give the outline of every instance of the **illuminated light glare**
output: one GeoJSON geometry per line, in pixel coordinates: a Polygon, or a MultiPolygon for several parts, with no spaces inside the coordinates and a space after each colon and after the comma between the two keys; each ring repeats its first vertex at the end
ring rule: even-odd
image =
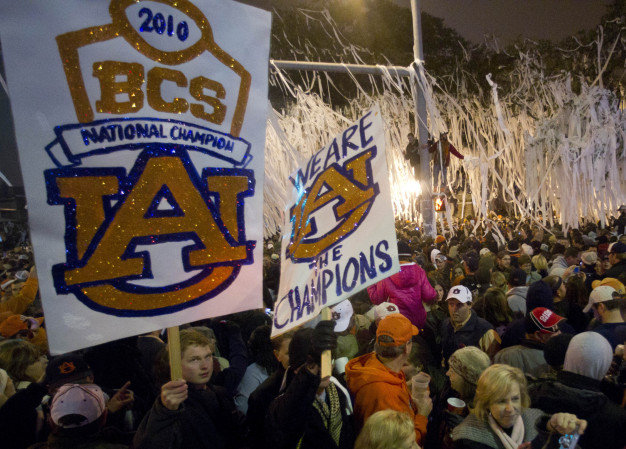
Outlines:
{"type": "Polygon", "coordinates": [[[420,196],[422,192],[422,190],[420,182],[414,179],[410,180],[407,180],[404,186],[406,190],[404,192],[415,196],[420,196]]]}

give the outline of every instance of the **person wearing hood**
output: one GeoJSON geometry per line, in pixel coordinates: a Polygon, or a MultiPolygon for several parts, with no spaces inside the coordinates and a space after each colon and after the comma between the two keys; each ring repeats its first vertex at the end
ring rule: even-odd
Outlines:
{"type": "Polygon", "coordinates": [[[440,250],[435,248],[431,251],[430,255],[431,261],[436,270],[430,272],[430,275],[442,286],[445,291],[449,290],[451,282],[450,277],[451,276],[452,264],[448,262],[447,258],[440,250]]]}
{"type": "Polygon", "coordinates": [[[601,381],[609,370],[614,355],[609,343],[603,336],[595,332],[584,332],[573,337],[568,346],[562,370],[557,373],[556,381],[540,382],[531,386],[529,390],[532,406],[548,412],[561,411],[568,412],[588,421],[587,429],[579,441],[581,447],[612,449],[622,449],[626,444],[626,411],[610,401],[601,391],[601,381]]]}
{"type": "Polygon", "coordinates": [[[377,329],[375,351],[351,360],[346,366],[346,379],[348,387],[355,400],[354,409],[357,424],[360,428],[369,417],[378,411],[388,409],[406,413],[411,417],[415,430],[417,443],[421,445],[426,433],[427,418],[432,409],[432,401],[429,396],[414,397],[409,389],[402,368],[408,360],[413,345],[412,337],[418,334],[418,329],[405,317],[400,314],[392,314],[385,317],[379,324],[377,329]]]}
{"type": "MultiPolygon", "coordinates": [[[[527,311],[531,311],[539,306],[554,311],[553,290],[551,286],[543,280],[530,284],[527,294],[526,301],[527,311]]],[[[525,335],[526,331],[526,322],[525,318],[520,318],[511,323],[503,334],[502,339],[501,348],[505,348],[511,346],[518,345],[525,335]]],[[[561,321],[558,325],[560,331],[566,333],[575,334],[575,329],[565,321],[561,321]]]]}
{"type": "Polygon", "coordinates": [[[423,328],[427,315],[423,302],[432,303],[437,300],[437,293],[428,280],[425,271],[418,265],[411,261],[411,252],[409,246],[404,242],[398,242],[398,254],[400,259],[401,271],[367,288],[371,301],[376,305],[386,301],[397,305],[401,314],[407,317],[417,328],[423,328]]]}
{"type": "Polygon", "coordinates": [[[509,273],[508,279],[509,289],[506,294],[508,305],[515,318],[523,317],[526,313],[526,298],[529,287],[526,285],[527,273],[521,269],[515,269],[509,273]]]}
{"type": "Polygon", "coordinates": [[[523,371],[525,375],[529,375],[537,378],[549,372],[550,368],[544,357],[544,348],[546,343],[553,337],[560,334],[558,323],[564,319],[564,318],[545,308],[535,308],[526,316],[526,329],[525,338],[521,340],[519,345],[512,346],[499,351],[494,358],[494,363],[503,363],[518,368],[523,371]]]}

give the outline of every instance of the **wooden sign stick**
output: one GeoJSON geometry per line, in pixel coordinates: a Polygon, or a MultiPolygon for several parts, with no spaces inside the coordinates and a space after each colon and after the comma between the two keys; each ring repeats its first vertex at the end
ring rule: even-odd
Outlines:
{"type": "Polygon", "coordinates": [[[171,380],[178,380],[182,379],[181,352],[180,339],[179,326],[167,328],[168,342],[168,347],[170,370],[171,380]]]}
{"type": "MultiPolygon", "coordinates": [[[[321,357],[320,374],[321,378],[327,377],[332,375],[332,355],[330,350],[327,350],[322,353],[321,357]]],[[[331,312],[329,306],[322,309],[321,316],[323,320],[331,320],[331,312]]]]}

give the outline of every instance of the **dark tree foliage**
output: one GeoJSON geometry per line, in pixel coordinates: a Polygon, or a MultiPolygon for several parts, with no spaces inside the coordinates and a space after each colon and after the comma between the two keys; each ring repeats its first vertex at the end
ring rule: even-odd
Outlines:
{"type": "MultiPolygon", "coordinates": [[[[389,0],[274,0],[271,57],[276,59],[375,64],[407,66],[413,61],[413,38],[411,10],[396,5],[389,0]]],[[[445,26],[442,19],[422,13],[422,35],[426,69],[444,89],[454,95],[465,91],[475,94],[479,100],[487,104],[491,101],[485,76],[490,73],[502,90],[512,89],[512,74],[523,53],[529,55],[535,68],[547,77],[567,72],[574,74],[574,83],[593,83],[598,73],[598,30],[585,31],[559,42],[520,40],[501,50],[487,41],[479,46],[471,44],[452,29],[445,26]]],[[[603,85],[619,93],[618,84],[624,84],[624,62],[626,58],[625,22],[626,0],[615,0],[603,18],[600,65],[604,66],[614,42],[618,41],[602,78],[603,85]]],[[[330,101],[337,107],[359,93],[349,75],[333,74],[329,77],[335,87],[331,89],[330,101]]],[[[275,87],[270,90],[272,102],[277,106],[290,99],[275,87]]],[[[357,80],[367,90],[371,90],[378,81],[375,77],[357,76],[357,80]]],[[[311,86],[311,74],[302,73],[294,77],[304,86],[311,86]]],[[[329,88],[330,81],[323,81],[324,87],[329,88]]]]}

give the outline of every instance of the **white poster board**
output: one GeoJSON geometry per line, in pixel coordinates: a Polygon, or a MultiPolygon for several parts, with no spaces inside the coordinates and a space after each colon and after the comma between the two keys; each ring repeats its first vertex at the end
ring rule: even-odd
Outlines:
{"type": "Polygon", "coordinates": [[[0,5],[0,37],[29,211],[29,219],[51,352],[62,353],[149,331],[262,306],[262,202],[270,24],[270,13],[232,1],[214,0],[77,0],[51,1],[27,0],[0,5]]]}
{"type": "Polygon", "coordinates": [[[291,176],[292,198],[285,211],[281,251],[281,274],[279,292],[275,303],[272,335],[279,335],[316,317],[323,307],[332,306],[361,290],[399,271],[394,215],[392,209],[386,159],[384,130],[380,109],[376,106],[347,128],[307,161],[306,165],[291,176]]]}

